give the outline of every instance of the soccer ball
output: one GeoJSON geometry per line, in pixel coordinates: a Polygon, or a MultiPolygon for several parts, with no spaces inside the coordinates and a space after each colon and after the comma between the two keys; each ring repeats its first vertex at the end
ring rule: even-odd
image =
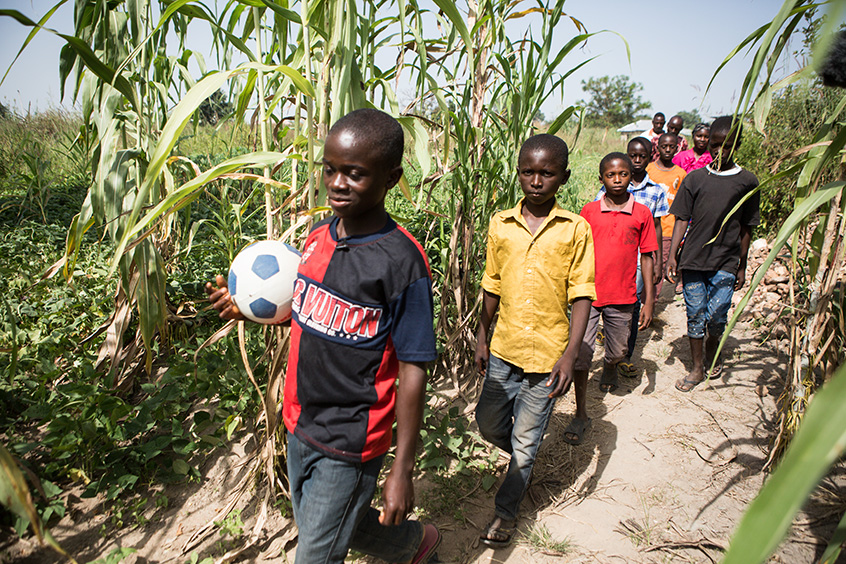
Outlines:
{"type": "Polygon", "coordinates": [[[278,324],[290,319],[294,285],[301,256],[295,248],[279,241],[266,240],[253,243],[241,251],[232,262],[228,277],[229,292],[233,300],[244,316],[253,321],[264,324],[278,324]]]}

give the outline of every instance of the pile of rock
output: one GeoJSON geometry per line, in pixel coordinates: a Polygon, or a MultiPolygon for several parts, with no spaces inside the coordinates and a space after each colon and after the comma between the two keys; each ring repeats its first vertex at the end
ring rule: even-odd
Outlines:
{"type": "MultiPolygon", "coordinates": [[[[770,266],[761,283],[755,290],[740,319],[742,321],[752,322],[752,326],[760,329],[764,338],[779,340],[780,350],[786,350],[789,344],[787,340],[788,333],[787,316],[783,315],[785,308],[789,303],[789,272],[788,265],[791,257],[785,250],[770,266]]],[[[749,288],[749,284],[771,250],[770,244],[764,239],[758,239],[750,245],[746,277],[746,286],[734,295],[734,304],[737,304],[749,288]]]]}

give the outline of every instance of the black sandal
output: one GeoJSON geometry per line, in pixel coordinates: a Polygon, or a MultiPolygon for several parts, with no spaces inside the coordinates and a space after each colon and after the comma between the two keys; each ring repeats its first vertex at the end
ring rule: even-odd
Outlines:
{"type": "Polygon", "coordinates": [[[488,524],[480,535],[481,542],[490,547],[495,548],[504,548],[510,545],[515,531],[514,521],[510,521],[497,517],[488,524]],[[493,525],[499,520],[499,525],[493,525]]]}

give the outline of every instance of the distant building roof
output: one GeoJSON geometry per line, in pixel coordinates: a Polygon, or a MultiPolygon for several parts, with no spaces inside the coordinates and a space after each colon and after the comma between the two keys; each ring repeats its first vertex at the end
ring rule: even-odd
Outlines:
{"type": "Polygon", "coordinates": [[[635,122],[633,122],[622,127],[617,129],[618,132],[623,133],[628,133],[643,132],[649,130],[652,126],[651,119],[642,119],[635,122]]]}
{"type": "MultiPolygon", "coordinates": [[[[641,133],[650,130],[652,127],[652,123],[650,119],[643,119],[630,123],[616,130],[617,132],[624,133],[641,133]]],[[[681,132],[682,135],[689,137],[692,135],[692,130],[688,128],[684,128],[681,132]]]]}

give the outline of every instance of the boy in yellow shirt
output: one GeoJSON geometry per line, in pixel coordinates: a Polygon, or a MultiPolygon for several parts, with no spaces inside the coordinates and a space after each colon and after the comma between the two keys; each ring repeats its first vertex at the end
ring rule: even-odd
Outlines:
{"type": "Polygon", "coordinates": [[[484,293],[475,357],[476,368],[485,379],[475,413],[481,434],[489,441],[511,455],[507,472],[495,498],[495,515],[480,536],[482,542],[494,548],[506,547],[511,541],[519,507],[527,489],[537,451],[548,423],[555,399],[567,391],[573,380],[574,365],[585,330],[592,302],[595,298],[594,279],[594,252],[590,226],[584,219],[559,207],[555,200],[556,191],[569,180],[567,144],[557,136],[543,134],[530,137],[521,148],[518,160],[518,178],[525,196],[514,208],[496,213],[489,226],[486,267],[482,282],[484,293]],[[499,307],[499,318],[489,348],[488,341],[491,322],[499,307]],[[568,304],[572,306],[571,324],[567,322],[568,304]]]}

